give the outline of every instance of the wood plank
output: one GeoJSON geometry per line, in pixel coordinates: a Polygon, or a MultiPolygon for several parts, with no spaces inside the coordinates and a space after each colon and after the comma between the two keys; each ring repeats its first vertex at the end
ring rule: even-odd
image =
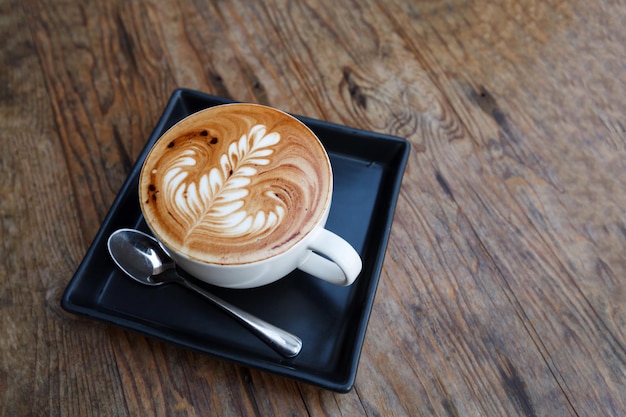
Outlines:
{"type": "MultiPolygon", "coordinates": [[[[580,108],[577,102],[547,110],[567,119],[546,128],[536,113],[527,114],[536,102],[524,100],[532,79],[543,81],[542,89],[555,97],[569,93],[563,84],[553,79],[553,67],[544,72],[527,64],[516,67],[521,76],[514,80],[522,87],[515,91],[515,84],[494,85],[492,78],[471,80],[473,73],[488,74],[486,68],[474,69],[472,60],[463,62],[445,53],[445,47],[456,42],[447,38],[439,43],[413,45],[432,66],[445,65],[441,70],[455,76],[438,78],[439,86],[450,100],[455,114],[460,116],[460,131],[469,125],[474,143],[469,149],[438,142],[432,148],[434,159],[439,163],[445,191],[457,202],[502,275],[502,287],[513,305],[517,304],[528,331],[569,401],[577,405],[594,405],[596,412],[607,411],[617,415],[623,407],[624,368],[604,365],[624,361],[623,332],[623,281],[617,278],[620,274],[609,276],[610,283],[602,287],[607,293],[600,297],[592,284],[598,272],[598,264],[605,265],[609,273],[623,270],[623,256],[619,253],[625,236],[619,230],[623,193],[617,192],[624,184],[624,146],[605,153],[602,148],[591,148],[585,134],[611,136],[601,121],[586,127],[593,132],[579,132],[573,136],[566,120],[580,108]],[[576,225],[576,211],[582,210],[605,231],[611,247],[588,240],[584,222],[576,225]],[[490,91],[499,88],[507,88],[506,93],[522,95],[517,104],[499,91],[497,101],[490,91]],[[591,175],[572,169],[572,164],[581,160],[588,168],[596,167],[591,175]],[[589,206],[583,209],[579,193],[589,189],[598,196],[590,200],[588,194],[583,198],[589,206]],[[593,306],[592,299],[612,300],[608,316],[604,305],[593,306]],[[514,108],[503,110],[498,104],[500,99],[514,108]],[[599,171],[604,163],[613,169],[599,171]],[[590,380],[594,381],[593,388],[584,388],[590,380]],[[566,256],[573,253],[579,254],[576,260],[566,256]],[[566,147],[569,152],[568,159],[562,157],[566,147]],[[572,224],[560,224],[566,217],[572,224]],[[555,126],[564,126],[561,133],[555,126]],[[580,250],[571,250],[573,244],[580,250]],[[573,141],[579,142],[571,149],[573,141]]],[[[567,74],[575,74],[587,59],[569,59],[559,56],[567,74]]],[[[479,25],[467,20],[482,15],[463,12],[458,14],[461,26],[474,31],[479,25]]],[[[525,59],[524,50],[518,51],[508,44],[508,53],[519,60],[525,59]]],[[[456,23],[452,12],[444,16],[425,16],[425,21],[432,22],[432,17],[456,23]]],[[[597,39],[586,40],[591,44],[602,41],[612,30],[605,27],[597,39]]],[[[479,61],[480,65],[497,67],[498,62],[479,61]]],[[[595,15],[610,14],[613,10],[593,11],[595,15]]],[[[614,105],[624,100],[621,96],[608,101],[614,105]]],[[[479,38],[479,33],[466,33],[466,37],[479,38]]],[[[462,56],[473,56],[473,50],[469,48],[462,56]]],[[[613,109],[599,108],[599,112],[606,114],[613,109]]],[[[489,47],[481,46],[480,51],[497,49],[489,47]]],[[[458,138],[452,135],[450,140],[458,144],[458,138]]],[[[393,16],[408,16],[396,11],[393,16]]],[[[546,29],[553,30],[555,26],[546,24],[546,29]]],[[[586,22],[578,22],[582,31],[586,22]]],[[[605,88],[615,84],[608,80],[605,88]]]]}
{"type": "Polygon", "coordinates": [[[625,9],[615,2],[459,1],[434,2],[321,0],[252,2],[246,1],[39,2],[10,0],[1,6],[0,36],[8,41],[1,51],[0,118],[6,150],[0,158],[0,248],[3,255],[0,332],[0,413],[4,415],[205,415],[207,411],[220,415],[620,415],[625,412],[626,236],[626,132],[622,119],[626,108],[625,9]],[[221,361],[122,330],[60,312],[58,300],[174,88],[185,86],[240,100],[263,103],[300,114],[409,138],[413,147],[354,389],[345,396],[221,361]]]}
{"type": "Polygon", "coordinates": [[[68,274],[82,255],[80,226],[68,167],[54,120],[52,104],[46,90],[45,77],[36,52],[37,47],[29,32],[28,20],[18,2],[2,2],[0,17],[0,35],[5,43],[0,53],[1,71],[0,118],[4,150],[0,159],[0,239],[2,291],[0,297],[0,415],[45,415],[50,411],[89,415],[101,399],[120,400],[119,384],[109,372],[112,357],[107,357],[106,340],[102,331],[90,323],[78,338],[74,326],[65,321],[59,305],[60,294],[67,283],[68,274]],[[91,349],[81,349],[88,339],[91,349]],[[92,378],[99,378],[99,385],[92,385],[92,378]],[[92,393],[86,397],[82,392],[92,393]]]}

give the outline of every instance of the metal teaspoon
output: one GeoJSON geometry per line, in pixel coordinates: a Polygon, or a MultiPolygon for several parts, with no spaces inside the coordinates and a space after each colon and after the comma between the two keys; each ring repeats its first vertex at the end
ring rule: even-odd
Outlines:
{"type": "Polygon", "coordinates": [[[290,358],[298,355],[302,347],[301,339],[246,312],[232,305],[212,294],[181,276],[176,271],[174,262],[164,251],[153,237],[133,229],[121,229],[114,232],[108,239],[108,250],[116,265],[131,278],[142,284],[153,286],[171,283],[177,283],[201,295],[237,320],[255,335],[281,355],[290,358]]]}

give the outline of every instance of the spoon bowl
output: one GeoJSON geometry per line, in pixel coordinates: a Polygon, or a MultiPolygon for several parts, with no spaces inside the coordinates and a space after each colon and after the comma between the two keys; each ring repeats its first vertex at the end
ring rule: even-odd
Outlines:
{"type": "Polygon", "coordinates": [[[116,264],[127,276],[144,285],[155,286],[170,283],[180,284],[202,296],[208,300],[245,326],[249,330],[281,355],[290,358],[297,356],[302,348],[302,341],[296,336],[264,321],[228,303],[187,279],[179,274],[173,261],[154,238],[142,232],[132,229],[120,229],[111,234],[107,243],[109,253],[116,264]]]}
{"type": "Polygon", "coordinates": [[[123,229],[115,231],[109,238],[108,243],[108,250],[117,266],[131,278],[140,283],[154,286],[161,285],[169,281],[166,279],[154,279],[158,276],[168,270],[176,268],[173,261],[155,240],[151,237],[138,231],[131,229],[123,229]]]}

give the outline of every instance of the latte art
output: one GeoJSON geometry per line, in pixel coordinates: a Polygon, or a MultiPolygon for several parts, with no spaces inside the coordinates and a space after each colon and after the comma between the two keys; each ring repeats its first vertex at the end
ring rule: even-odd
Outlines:
{"type": "Polygon", "coordinates": [[[273,132],[268,134],[265,125],[255,125],[248,134],[229,145],[228,151],[219,158],[219,166],[211,168],[209,172],[202,174],[197,182],[192,178],[197,166],[206,165],[206,152],[197,142],[193,142],[171,162],[171,166],[163,165],[165,172],[163,179],[163,196],[170,212],[175,213],[187,230],[186,236],[193,235],[197,229],[204,229],[207,236],[214,234],[225,237],[256,236],[269,232],[279,224],[286,211],[285,204],[271,192],[265,192],[264,196],[274,201],[275,206],[266,211],[262,209],[251,213],[245,199],[251,193],[248,188],[258,171],[256,167],[270,165],[273,148],[280,140],[280,134],[273,132]]]}
{"type": "Polygon", "coordinates": [[[146,159],[140,180],[140,194],[142,210],[152,231],[169,247],[199,261],[222,264],[235,264],[251,262],[267,258],[286,250],[312,229],[330,202],[330,167],[324,150],[312,133],[302,123],[279,111],[254,105],[239,106],[237,113],[225,105],[203,111],[203,117],[188,118],[173,127],[155,145],[146,159]],[[317,147],[310,146],[311,137],[318,143],[317,147]]]}

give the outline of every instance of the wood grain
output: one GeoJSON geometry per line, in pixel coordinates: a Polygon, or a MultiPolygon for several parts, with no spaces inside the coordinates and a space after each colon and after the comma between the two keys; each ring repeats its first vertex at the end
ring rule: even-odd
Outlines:
{"type": "Polygon", "coordinates": [[[0,415],[311,416],[620,416],[626,414],[626,111],[626,8],[618,1],[507,0],[485,1],[324,0],[218,1],[56,1],[8,0],[0,4],[0,134],[4,148],[0,156],[0,415]],[[237,100],[261,103],[320,119],[408,138],[412,148],[354,389],[341,395],[219,360],[63,312],[58,302],[174,88],[192,88],[237,100]]]}

